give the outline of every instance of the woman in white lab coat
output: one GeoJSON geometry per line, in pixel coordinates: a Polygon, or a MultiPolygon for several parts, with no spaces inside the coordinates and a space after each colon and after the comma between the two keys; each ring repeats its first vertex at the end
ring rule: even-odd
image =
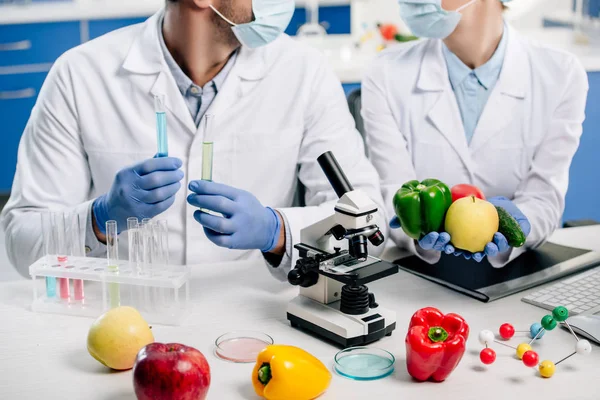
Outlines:
{"type": "MultiPolygon", "coordinates": [[[[389,216],[393,216],[393,196],[404,182],[415,179],[438,178],[450,186],[466,183],[478,186],[488,198],[505,197],[493,200],[510,209],[528,235],[526,247],[540,246],[559,225],[563,213],[571,161],[579,145],[588,88],[586,72],[574,56],[527,40],[503,21],[503,3],[498,0],[399,0],[403,19],[416,35],[430,39],[395,47],[385,52],[375,61],[363,80],[363,109],[369,154],[380,175],[383,194],[389,216]]],[[[411,249],[431,263],[439,260],[440,252],[453,253],[455,249],[447,243],[452,239],[446,234],[427,234],[417,245],[398,228],[391,235],[398,246],[411,249]]],[[[479,262],[487,254],[493,267],[501,267],[523,251],[509,249],[504,237],[497,235],[486,251],[473,257],[479,262]]]]}

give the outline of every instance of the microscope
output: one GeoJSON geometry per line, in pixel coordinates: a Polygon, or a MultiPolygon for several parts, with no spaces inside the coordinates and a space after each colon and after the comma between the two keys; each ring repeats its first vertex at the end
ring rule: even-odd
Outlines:
{"type": "Polygon", "coordinates": [[[289,283],[299,287],[300,294],[288,304],[287,317],[293,327],[301,329],[346,348],[368,344],[391,335],[396,326],[396,312],[382,308],[376,303],[374,294],[369,292],[366,284],[397,273],[398,266],[368,255],[368,241],[377,247],[384,243],[384,238],[375,221],[377,206],[365,193],[353,189],[332,153],[327,151],[317,160],[339,198],[333,215],[302,230],[301,243],[294,246],[299,252],[300,257],[288,276],[289,283]],[[334,240],[339,242],[346,240],[348,244],[348,251],[334,245],[334,240]]]}

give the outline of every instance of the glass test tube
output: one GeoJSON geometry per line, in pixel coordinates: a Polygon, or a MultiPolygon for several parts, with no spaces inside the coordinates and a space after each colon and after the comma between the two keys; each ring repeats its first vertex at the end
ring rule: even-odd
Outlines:
{"type": "MultiPolygon", "coordinates": [[[[129,267],[134,275],[139,275],[140,271],[139,246],[139,220],[135,217],[131,217],[127,219],[128,248],[129,254],[128,261],[129,259],[129,267]]],[[[138,307],[139,310],[143,303],[143,289],[139,286],[132,286],[130,292],[131,300],[131,304],[138,307]]]]}
{"type": "MultiPolygon", "coordinates": [[[[150,218],[146,218],[142,220],[142,225],[139,230],[140,241],[141,245],[141,250],[140,248],[142,270],[144,274],[151,275],[152,257],[152,239],[151,241],[152,223],[150,218]]],[[[144,307],[151,307],[150,288],[146,286],[143,291],[144,293],[144,298],[143,303],[144,307]]]]}
{"type": "Polygon", "coordinates": [[[139,272],[139,238],[139,223],[137,218],[133,217],[127,219],[127,227],[128,237],[129,263],[131,270],[135,273],[139,272]]]}
{"type": "MultiPolygon", "coordinates": [[[[86,224],[82,222],[83,216],[73,212],[71,222],[71,238],[72,242],[71,251],[71,255],[75,257],[85,257],[85,235],[84,228],[86,224]]],[[[77,279],[73,281],[73,285],[74,297],[76,301],[83,301],[85,297],[84,292],[84,280],[77,279]]]]}
{"type": "MultiPolygon", "coordinates": [[[[70,221],[70,212],[54,212],[52,217],[54,226],[54,235],[56,246],[57,258],[58,264],[62,267],[66,267],[68,260],[68,255],[70,252],[69,244],[70,246],[70,229],[68,221],[70,221]]],[[[70,296],[69,279],[67,278],[58,278],[60,298],[64,300],[68,300],[70,296]]]]}
{"type": "MultiPolygon", "coordinates": [[[[212,171],[213,167],[213,142],[206,140],[203,144],[202,160],[202,164],[201,179],[203,180],[212,181],[213,177],[212,171]]],[[[214,120],[214,116],[210,115],[205,115],[205,126],[204,137],[210,140],[212,137],[214,120]]]]}
{"type": "MultiPolygon", "coordinates": [[[[108,221],[106,224],[107,257],[107,266],[109,272],[118,272],[119,269],[118,264],[118,240],[117,221],[108,221]]],[[[108,288],[109,294],[110,308],[120,307],[120,288],[118,283],[109,283],[108,288]]]]}
{"type": "Polygon", "coordinates": [[[169,258],[168,227],[168,220],[158,220],[157,223],[159,235],[159,239],[158,242],[160,250],[161,258],[161,263],[166,266],[170,265],[169,264],[169,258]]]}
{"type": "Polygon", "coordinates": [[[156,117],[157,141],[157,157],[168,157],[168,142],[167,127],[166,114],[165,99],[165,95],[155,95],[154,98],[156,117]]]}
{"type": "MultiPolygon", "coordinates": [[[[45,255],[45,261],[48,266],[52,266],[55,262],[54,257],[56,257],[55,243],[53,233],[52,218],[52,214],[46,210],[41,213],[42,230],[44,251],[45,255]]],[[[56,297],[56,277],[45,277],[46,289],[46,294],[47,298],[52,298],[56,297]]]]}
{"type": "Polygon", "coordinates": [[[146,218],[142,220],[142,225],[140,229],[141,241],[141,245],[142,267],[143,272],[148,273],[151,267],[152,261],[152,224],[150,219],[146,218]]]}

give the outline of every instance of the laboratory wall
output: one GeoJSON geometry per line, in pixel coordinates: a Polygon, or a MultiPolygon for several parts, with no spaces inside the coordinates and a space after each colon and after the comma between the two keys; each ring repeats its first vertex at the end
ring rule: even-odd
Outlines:
{"type": "MultiPolygon", "coordinates": [[[[64,18],[55,15],[50,19],[42,16],[39,20],[30,16],[20,21],[11,21],[3,9],[5,1],[0,1],[0,194],[8,194],[11,188],[17,160],[17,149],[20,138],[43,82],[54,61],[65,51],[82,43],[119,28],[144,21],[153,12],[131,12],[131,6],[125,16],[114,12],[96,17],[92,11],[79,18],[70,14],[64,18]]],[[[377,23],[394,23],[403,33],[406,29],[400,18],[395,0],[322,0],[318,19],[330,35],[325,41],[323,50],[332,56],[332,62],[347,94],[360,87],[360,71],[367,65],[363,56],[360,62],[335,56],[343,47],[355,51],[356,43],[375,31],[377,23]],[[351,68],[359,72],[347,74],[351,68]]],[[[600,150],[600,60],[600,46],[590,48],[587,60],[595,67],[587,67],[590,83],[590,90],[587,108],[587,118],[580,148],[573,162],[564,220],[593,219],[600,221],[600,176],[598,172],[597,161],[600,150]]],[[[511,24],[525,32],[536,31],[539,37],[547,36],[542,27],[568,30],[573,27],[572,10],[575,6],[574,0],[528,0],[512,2],[513,8],[507,15],[511,16],[511,24]]],[[[287,31],[291,35],[295,35],[299,27],[306,22],[306,12],[300,3],[287,31]]],[[[600,0],[583,0],[584,8],[600,16],[600,0]]],[[[37,6],[38,0],[26,6],[32,9],[37,6]]],[[[92,0],[72,0],[71,3],[88,2],[92,0]]],[[[61,9],[68,10],[68,5],[63,4],[61,9]]]]}

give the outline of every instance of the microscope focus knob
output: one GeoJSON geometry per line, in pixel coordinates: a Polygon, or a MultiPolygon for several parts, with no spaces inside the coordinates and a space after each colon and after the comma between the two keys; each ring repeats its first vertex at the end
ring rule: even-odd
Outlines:
{"type": "Polygon", "coordinates": [[[296,268],[292,269],[288,274],[288,282],[295,286],[300,286],[306,288],[313,286],[318,283],[319,275],[319,264],[317,261],[308,259],[300,259],[297,264],[296,268]]]}
{"type": "Polygon", "coordinates": [[[374,293],[369,293],[369,307],[372,309],[376,308],[379,306],[375,299],[375,297],[374,293]]]}

